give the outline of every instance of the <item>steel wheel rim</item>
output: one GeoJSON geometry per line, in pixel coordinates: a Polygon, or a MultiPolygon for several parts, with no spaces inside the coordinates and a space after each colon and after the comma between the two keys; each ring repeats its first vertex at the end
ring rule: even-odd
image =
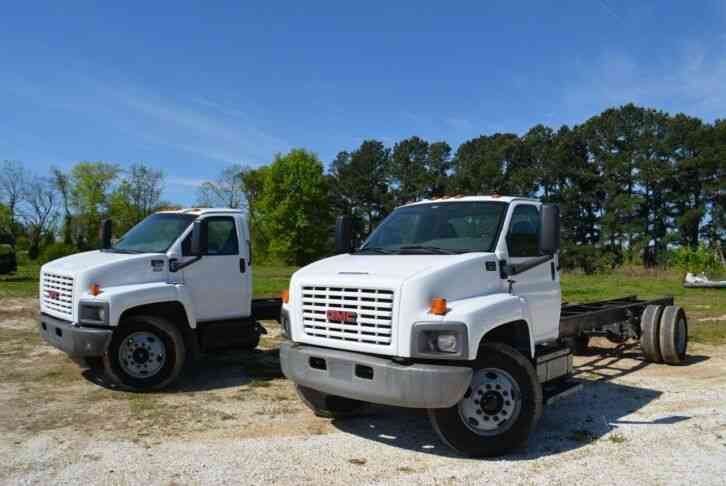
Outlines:
{"type": "Polygon", "coordinates": [[[486,368],[475,371],[470,385],[463,399],[459,402],[458,407],[459,416],[467,428],[476,434],[486,436],[501,434],[510,428],[520,415],[522,402],[520,388],[516,381],[508,372],[495,368],[486,368]]]}
{"type": "Polygon", "coordinates": [[[166,361],[166,347],[160,338],[156,334],[149,332],[144,331],[132,333],[125,338],[119,347],[118,354],[118,361],[123,371],[131,377],[139,379],[146,379],[155,376],[163,367],[166,361]]]}

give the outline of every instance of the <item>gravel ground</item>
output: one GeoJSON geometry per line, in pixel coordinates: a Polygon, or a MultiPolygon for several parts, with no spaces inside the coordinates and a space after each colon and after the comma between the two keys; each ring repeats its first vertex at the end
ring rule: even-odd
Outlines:
{"type": "Polygon", "coordinates": [[[437,439],[423,413],[376,406],[364,417],[335,423],[313,417],[295,398],[291,386],[277,370],[275,333],[263,343],[263,350],[245,355],[224,354],[204,360],[186,374],[179,387],[166,394],[129,394],[104,388],[97,376],[81,371],[60,354],[38,342],[32,322],[33,302],[17,300],[0,302],[0,482],[4,484],[316,484],[593,484],[726,484],[726,348],[694,346],[687,366],[675,367],[644,364],[637,347],[616,347],[599,341],[593,355],[577,359],[578,377],[586,384],[581,392],[548,407],[527,447],[500,459],[476,460],[456,456],[437,439]]]}

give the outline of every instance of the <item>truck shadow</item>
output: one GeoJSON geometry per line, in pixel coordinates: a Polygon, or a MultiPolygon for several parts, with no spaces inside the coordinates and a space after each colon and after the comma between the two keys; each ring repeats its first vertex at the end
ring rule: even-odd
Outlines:
{"type": "MultiPolygon", "coordinates": [[[[279,351],[275,349],[256,349],[251,351],[233,350],[218,351],[213,354],[204,354],[187,366],[177,381],[168,388],[157,393],[178,393],[208,391],[230,388],[284,378],[280,368],[279,359],[279,351]]],[[[89,369],[84,371],[83,375],[86,379],[106,388],[115,388],[102,374],[89,369]]]]}
{"type": "MultiPolygon", "coordinates": [[[[652,420],[631,420],[628,416],[644,407],[661,396],[662,392],[652,389],[611,382],[611,380],[627,375],[648,366],[636,345],[620,345],[616,347],[598,349],[575,366],[575,379],[583,384],[582,391],[546,406],[538,427],[529,439],[528,444],[501,458],[505,460],[527,460],[577,449],[598,440],[621,426],[662,426],[688,420],[689,416],[677,415],[659,417],[652,420]]],[[[372,405],[367,415],[354,419],[333,421],[333,425],[342,431],[395,447],[448,457],[462,457],[441,441],[434,431],[424,411],[372,405]]],[[[687,365],[707,360],[707,356],[690,356],[687,365]]],[[[609,439],[616,442],[623,437],[617,437],[609,439]]]]}

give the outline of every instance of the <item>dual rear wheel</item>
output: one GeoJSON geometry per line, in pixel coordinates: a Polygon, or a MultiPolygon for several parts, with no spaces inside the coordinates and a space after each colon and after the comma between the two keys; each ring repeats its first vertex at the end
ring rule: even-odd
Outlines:
{"type": "Polygon", "coordinates": [[[669,306],[649,305],[644,310],[641,316],[641,330],[640,345],[647,360],[656,363],[665,363],[673,365],[683,364],[686,358],[688,339],[688,326],[685,313],[682,308],[673,305],[669,306]]]}

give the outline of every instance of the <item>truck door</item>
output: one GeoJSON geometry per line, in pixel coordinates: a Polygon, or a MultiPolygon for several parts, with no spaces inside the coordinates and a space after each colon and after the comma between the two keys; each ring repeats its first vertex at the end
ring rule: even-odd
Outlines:
{"type": "MultiPolygon", "coordinates": [[[[559,273],[556,267],[555,260],[551,260],[509,278],[515,281],[512,285],[512,293],[525,299],[529,306],[533,320],[532,325],[536,338],[540,340],[557,337],[558,332],[561,303],[561,295],[559,281],[559,273]]],[[[538,242],[539,220],[539,210],[534,204],[518,203],[513,210],[506,238],[509,262],[515,264],[524,262],[534,257],[540,257],[538,242]]]]}
{"type": "MultiPolygon", "coordinates": [[[[247,252],[248,248],[246,230],[234,216],[211,216],[204,219],[202,236],[203,246],[207,248],[200,260],[184,268],[184,283],[189,288],[197,320],[204,321],[240,318],[250,316],[250,272],[247,252]]],[[[189,246],[186,241],[182,251],[188,251],[189,246]]]]}

